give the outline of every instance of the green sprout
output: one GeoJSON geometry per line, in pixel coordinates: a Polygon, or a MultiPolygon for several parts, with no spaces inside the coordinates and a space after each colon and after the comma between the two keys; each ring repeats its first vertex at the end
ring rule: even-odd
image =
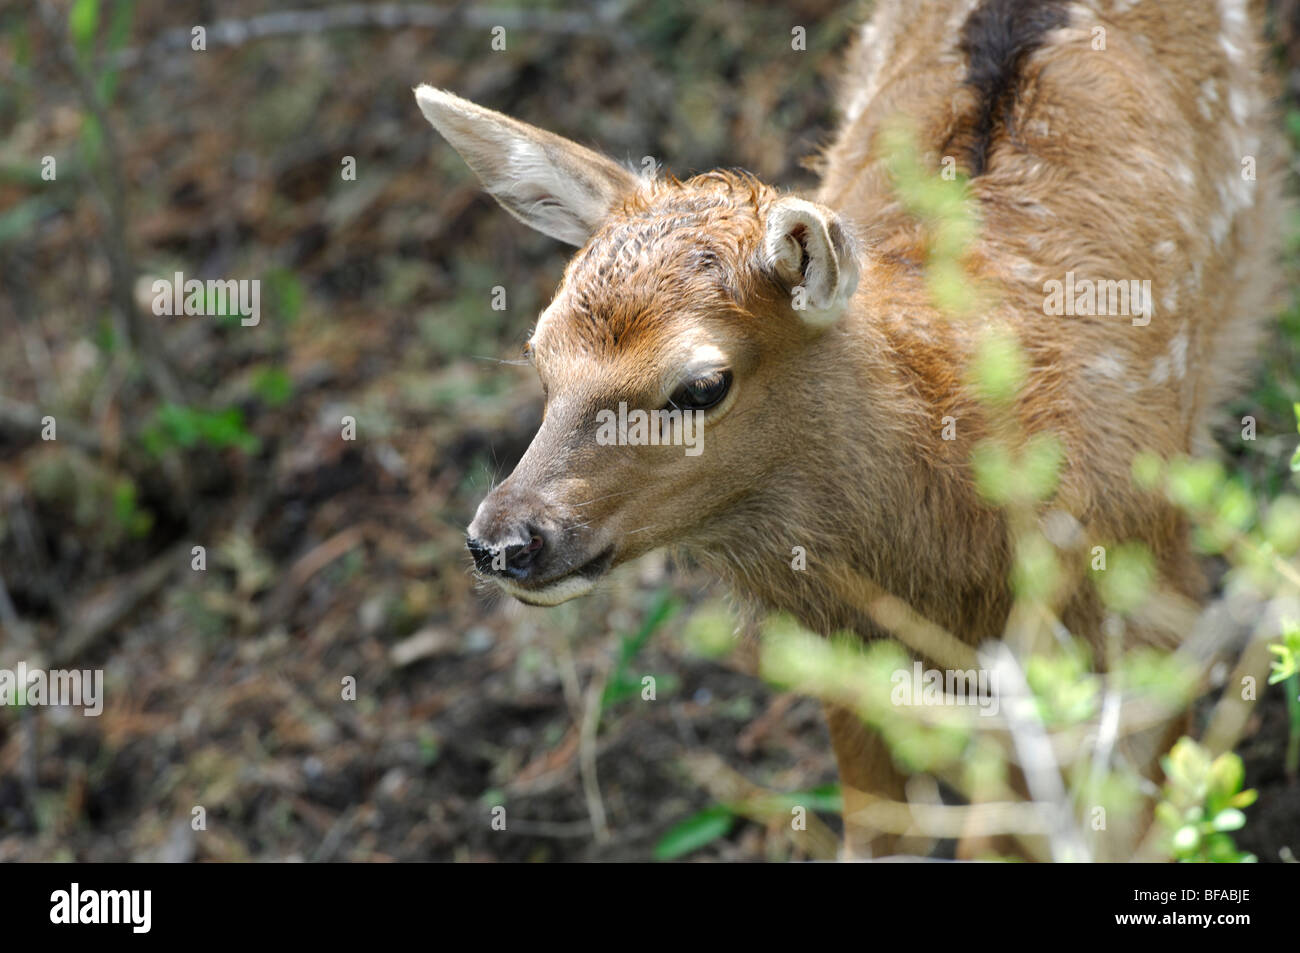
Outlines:
{"type": "MultiPolygon", "coordinates": [[[[1293,472],[1300,472],[1300,446],[1297,446],[1290,463],[1290,467],[1293,472]]],[[[1293,408],[1297,421],[1297,431],[1300,432],[1300,402],[1293,404],[1293,408]]]]}
{"type": "Polygon", "coordinates": [[[1229,751],[1211,760],[1208,750],[1188,737],[1180,739],[1161,761],[1166,777],[1163,800],[1156,806],[1156,817],[1168,830],[1168,849],[1178,862],[1256,862],[1256,856],[1238,850],[1230,833],[1245,826],[1246,818],[1242,810],[1255,802],[1258,793],[1252,789],[1242,790],[1244,768],[1241,757],[1229,751]]]}
{"type": "Polygon", "coordinates": [[[1268,646],[1270,650],[1279,657],[1271,662],[1271,671],[1268,684],[1284,683],[1288,713],[1289,735],[1285,758],[1285,769],[1288,776],[1294,777],[1300,769],[1300,623],[1287,619],[1283,624],[1283,631],[1280,642],[1268,646]]]}

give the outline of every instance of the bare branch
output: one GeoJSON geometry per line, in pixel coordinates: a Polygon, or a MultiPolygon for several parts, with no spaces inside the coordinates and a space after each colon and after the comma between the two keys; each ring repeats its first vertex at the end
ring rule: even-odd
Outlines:
{"type": "Polygon", "coordinates": [[[140,320],[134,297],[136,270],[130,255],[125,204],[126,184],[116,132],[91,79],[66,38],[67,30],[49,0],[41,0],[38,9],[52,46],[60,63],[73,80],[83,107],[97,124],[102,136],[106,186],[89,176],[107,212],[107,235],[102,236],[103,249],[109,263],[113,302],[122,322],[123,330],[139,353],[148,378],[160,396],[173,403],[183,403],[183,392],[170,368],[158,338],[147,329],[140,320]]]}
{"type": "MultiPolygon", "coordinates": [[[[439,8],[416,4],[354,4],[323,8],[275,12],[242,19],[219,20],[205,27],[207,47],[237,47],[255,40],[347,29],[431,29],[458,26],[474,29],[488,29],[499,26],[508,30],[565,35],[595,35],[613,33],[610,29],[620,18],[626,5],[622,2],[600,4],[593,12],[567,12],[488,8],[465,6],[439,8]]],[[[193,25],[167,31],[149,47],[122,50],[109,60],[113,68],[132,68],[155,56],[191,48],[193,25]]]]}

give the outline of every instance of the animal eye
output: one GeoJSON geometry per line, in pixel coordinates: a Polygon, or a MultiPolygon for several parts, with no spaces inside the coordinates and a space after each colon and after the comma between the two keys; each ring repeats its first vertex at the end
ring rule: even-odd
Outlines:
{"type": "Polygon", "coordinates": [[[721,402],[728,392],[732,381],[732,375],[729,370],[715,372],[711,374],[685,382],[674,393],[670,399],[670,405],[682,409],[702,410],[712,407],[721,402]]]}

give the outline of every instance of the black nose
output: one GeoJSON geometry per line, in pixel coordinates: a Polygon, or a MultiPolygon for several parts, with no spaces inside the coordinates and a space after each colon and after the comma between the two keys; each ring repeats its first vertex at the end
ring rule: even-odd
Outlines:
{"type": "Polygon", "coordinates": [[[517,579],[527,579],[533,571],[546,547],[545,536],[541,530],[531,524],[507,536],[508,542],[496,542],[473,537],[467,538],[467,546],[474,560],[476,568],[480,573],[505,576],[517,579]]]}

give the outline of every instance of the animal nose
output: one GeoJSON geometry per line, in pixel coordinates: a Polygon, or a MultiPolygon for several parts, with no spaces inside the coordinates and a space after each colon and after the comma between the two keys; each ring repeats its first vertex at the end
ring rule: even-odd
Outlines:
{"type": "Polygon", "coordinates": [[[478,571],[485,574],[505,576],[519,580],[527,579],[535,568],[547,545],[545,534],[541,529],[530,523],[500,540],[489,540],[473,537],[467,538],[467,546],[473,558],[478,571]]]}

